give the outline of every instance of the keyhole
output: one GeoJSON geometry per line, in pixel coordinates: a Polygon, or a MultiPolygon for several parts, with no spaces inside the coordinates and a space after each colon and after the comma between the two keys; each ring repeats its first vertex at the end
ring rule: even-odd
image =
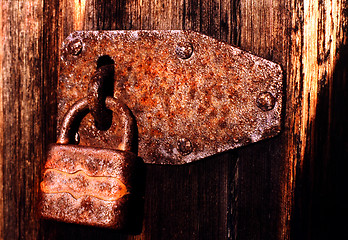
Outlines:
{"type": "Polygon", "coordinates": [[[104,56],[100,56],[97,61],[97,69],[104,67],[109,73],[105,79],[104,80],[104,85],[103,89],[105,96],[113,96],[114,92],[114,71],[115,71],[114,67],[115,63],[113,59],[108,55],[102,55],[104,56]]]}

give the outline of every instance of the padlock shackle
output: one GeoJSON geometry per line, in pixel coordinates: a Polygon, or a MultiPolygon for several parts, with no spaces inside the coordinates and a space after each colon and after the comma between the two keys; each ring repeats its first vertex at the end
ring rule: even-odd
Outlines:
{"type": "MultiPolygon", "coordinates": [[[[107,97],[105,102],[108,109],[110,109],[114,113],[118,113],[124,125],[123,129],[124,131],[123,138],[121,143],[118,147],[119,150],[126,151],[130,151],[134,150],[132,147],[134,137],[135,127],[135,121],[133,116],[129,108],[123,102],[118,99],[111,97],[107,97]]],[[[57,141],[57,144],[69,144],[70,142],[69,134],[72,130],[72,126],[74,121],[81,113],[86,111],[89,112],[89,110],[87,98],[84,98],[77,101],[69,110],[64,117],[60,131],[57,141]]]]}

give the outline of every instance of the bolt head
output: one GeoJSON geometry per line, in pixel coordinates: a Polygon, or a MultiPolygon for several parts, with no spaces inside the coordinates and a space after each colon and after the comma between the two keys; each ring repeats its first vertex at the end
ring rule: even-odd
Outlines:
{"type": "Polygon", "coordinates": [[[68,45],[68,49],[67,49],[69,53],[76,56],[80,54],[82,52],[83,44],[81,40],[79,39],[75,39],[71,41],[68,45]]]}
{"type": "Polygon", "coordinates": [[[190,154],[193,150],[193,146],[190,140],[185,138],[182,138],[178,140],[178,148],[180,152],[182,155],[186,155],[190,154]]]}
{"type": "Polygon", "coordinates": [[[191,43],[187,42],[179,42],[176,47],[175,50],[176,53],[178,57],[182,59],[186,59],[190,58],[193,52],[193,47],[191,43]]]}
{"type": "Polygon", "coordinates": [[[275,105],[275,98],[271,93],[267,92],[261,92],[258,97],[256,103],[257,101],[257,106],[263,111],[269,111],[273,109],[275,105]]]}

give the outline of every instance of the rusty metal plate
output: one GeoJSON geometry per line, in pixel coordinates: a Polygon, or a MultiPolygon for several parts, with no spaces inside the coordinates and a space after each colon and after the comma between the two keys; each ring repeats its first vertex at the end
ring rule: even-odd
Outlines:
{"type": "MultiPolygon", "coordinates": [[[[123,100],[131,110],[135,117],[138,129],[138,154],[146,163],[167,164],[180,164],[187,163],[271,137],[279,133],[281,125],[282,91],[282,71],[279,65],[246,52],[222,42],[196,32],[179,31],[86,31],[74,32],[64,41],[62,49],[58,96],[58,130],[63,117],[75,101],[87,96],[88,85],[97,68],[103,61],[114,64],[114,96],[123,100]]],[[[80,145],[110,148],[118,145],[122,138],[122,130],[117,128],[104,131],[97,130],[89,113],[83,120],[79,128],[80,145]]]]}

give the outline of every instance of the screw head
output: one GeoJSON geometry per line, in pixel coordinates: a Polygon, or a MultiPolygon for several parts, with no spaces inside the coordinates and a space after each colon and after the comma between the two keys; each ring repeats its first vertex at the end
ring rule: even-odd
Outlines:
{"type": "Polygon", "coordinates": [[[76,38],[77,39],[72,40],[69,44],[67,49],[69,53],[76,56],[80,54],[82,52],[83,44],[81,40],[76,38]]]}
{"type": "Polygon", "coordinates": [[[190,140],[185,138],[182,138],[178,140],[178,148],[180,152],[182,155],[186,155],[190,154],[193,150],[193,146],[190,140]]]}
{"type": "Polygon", "coordinates": [[[263,111],[268,111],[273,109],[275,105],[275,98],[271,93],[267,92],[261,92],[257,98],[256,102],[258,107],[263,111]]]}
{"type": "Polygon", "coordinates": [[[176,53],[178,57],[182,59],[186,59],[190,58],[193,52],[193,47],[191,43],[189,42],[179,42],[176,47],[175,50],[176,53]]]}

